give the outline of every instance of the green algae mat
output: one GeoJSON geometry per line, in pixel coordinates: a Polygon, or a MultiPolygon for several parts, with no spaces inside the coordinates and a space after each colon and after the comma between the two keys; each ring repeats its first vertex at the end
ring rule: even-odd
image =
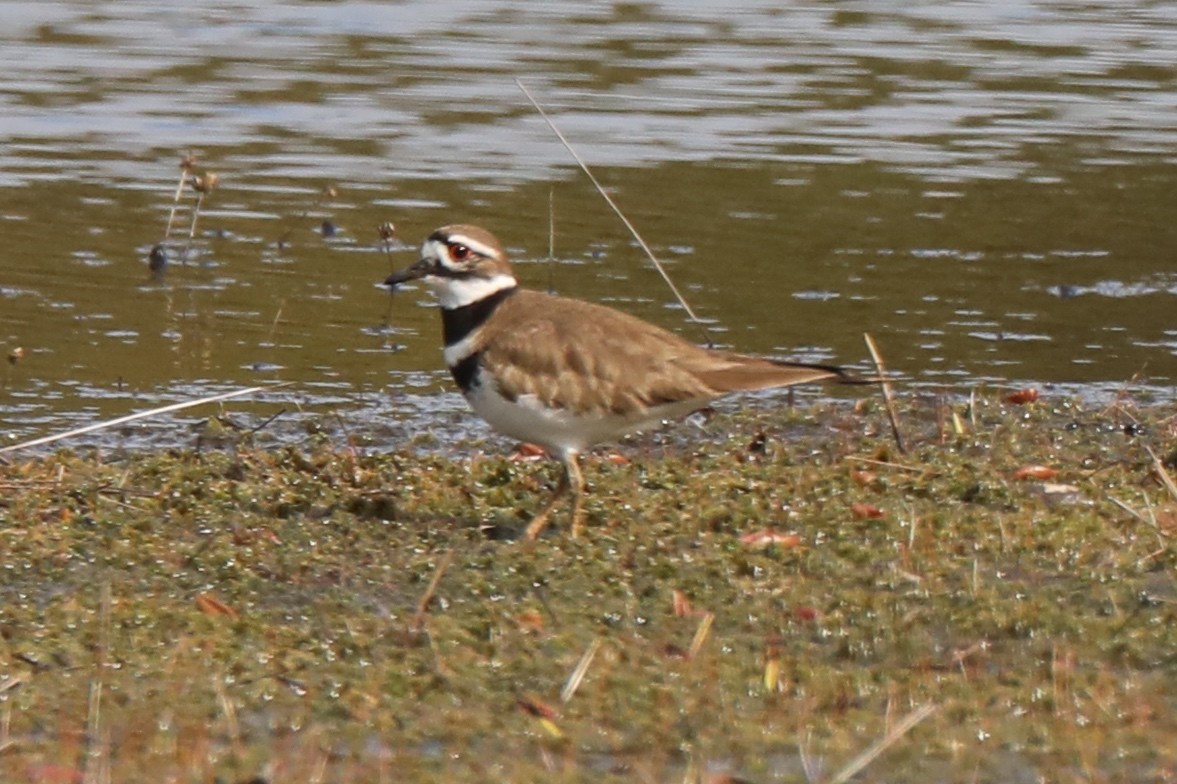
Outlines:
{"type": "Polygon", "coordinates": [[[450,456],[416,446],[387,452],[362,444],[312,440],[296,448],[261,449],[245,441],[219,450],[6,456],[0,471],[0,780],[21,782],[247,782],[472,781],[697,782],[970,781],[1037,782],[1173,780],[1177,774],[1177,404],[1127,396],[1101,407],[1045,395],[963,401],[913,397],[899,411],[902,452],[879,405],[833,402],[802,410],[751,404],[587,459],[589,526],[579,540],[568,537],[566,510],[537,544],[517,538],[557,476],[556,466],[510,454],[500,441],[450,456]]]}

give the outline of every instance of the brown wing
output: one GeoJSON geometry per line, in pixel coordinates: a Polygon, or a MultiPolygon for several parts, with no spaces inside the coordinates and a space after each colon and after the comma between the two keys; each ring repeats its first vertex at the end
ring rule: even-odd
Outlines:
{"type": "Polygon", "coordinates": [[[485,348],[480,361],[494,369],[502,393],[509,397],[532,393],[546,405],[582,411],[608,412],[624,416],[638,415],[647,407],[671,404],[700,405],[729,392],[787,385],[837,376],[836,369],[777,364],[771,361],[703,349],[670,332],[625,313],[604,306],[523,290],[504,302],[495,313],[493,337],[488,331],[481,336],[481,348],[493,341],[493,348],[485,348]]]}
{"type": "Polygon", "coordinates": [[[849,380],[844,372],[833,366],[781,362],[756,357],[708,351],[710,361],[706,367],[699,367],[695,372],[697,378],[721,394],[781,387],[826,380],[849,380]]]}

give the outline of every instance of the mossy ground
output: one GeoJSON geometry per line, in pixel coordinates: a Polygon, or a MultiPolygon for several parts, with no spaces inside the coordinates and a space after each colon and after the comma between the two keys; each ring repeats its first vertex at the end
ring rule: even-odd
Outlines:
{"type": "Polygon", "coordinates": [[[877,404],[828,403],[804,411],[755,407],[710,421],[711,436],[686,447],[639,444],[585,461],[591,490],[586,536],[569,539],[565,520],[535,545],[517,538],[555,479],[554,467],[478,453],[455,458],[318,442],[301,447],[103,456],[66,453],[0,464],[0,765],[6,781],[725,781],[826,781],[923,705],[935,709],[868,763],[863,781],[1124,781],[1177,780],[1177,498],[1164,482],[1177,438],[1174,405],[1123,400],[1105,410],[1046,397],[1035,403],[908,401],[901,415],[910,450],[899,454],[877,404]],[[565,702],[560,693],[590,650],[582,682],[565,702]],[[445,565],[424,614],[417,607],[445,565]]]}

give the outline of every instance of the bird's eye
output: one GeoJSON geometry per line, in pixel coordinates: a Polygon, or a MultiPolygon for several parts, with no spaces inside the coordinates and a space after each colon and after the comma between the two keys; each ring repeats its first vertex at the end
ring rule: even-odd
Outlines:
{"type": "Polygon", "coordinates": [[[451,258],[456,261],[466,261],[471,255],[471,251],[469,247],[459,243],[452,243],[448,245],[451,258]]]}

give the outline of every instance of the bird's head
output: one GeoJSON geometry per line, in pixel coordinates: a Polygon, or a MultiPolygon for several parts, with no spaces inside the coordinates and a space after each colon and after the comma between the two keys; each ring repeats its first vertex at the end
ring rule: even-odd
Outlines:
{"type": "Polygon", "coordinates": [[[437,294],[441,307],[448,309],[460,308],[517,285],[508,257],[498,240],[489,232],[476,226],[464,225],[452,225],[437,229],[422,244],[419,262],[388,277],[381,285],[391,292],[401,283],[421,279],[437,294]]]}

